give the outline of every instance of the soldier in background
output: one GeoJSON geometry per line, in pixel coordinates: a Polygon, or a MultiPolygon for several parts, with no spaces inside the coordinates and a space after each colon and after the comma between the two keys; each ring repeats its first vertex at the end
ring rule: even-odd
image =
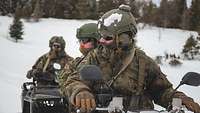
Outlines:
{"type": "MultiPolygon", "coordinates": [[[[178,91],[174,92],[172,85],[161,71],[158,65],[149,57],[141,50],[137,48],[135,42],[135,38],[137,31],[135,19],[130,11],[130,7],[123,5],[118,8],[119,9],[114,9],[104,14],[99,20],[99,31],[102,37],[101,36],[100,42],[102,46],[100,46],[89,53],[79,65],[79,69],[80,68],[86,65],[96,65],[101,68],[102,73],[102,77],[105,82],[112,88],[116,95],[120,95],[124,97],[125,101],[124,106],[125,111],[142,110],[154,109],[153,102],[167,108],[175,97],[182,99],[182,104],[186,106],[190,110],[196,113],[200,113],[200,106],[192,100],[194,99],[187,96],[183,93],[178,91]]],[[[81,112],[89,112],[95,108],[96,104],[93,92],[92,94],[94,88],[87,86],[80,78],[80,74],[78,70],[72,72],[68,79],[63,80],[63,84],[62,85],[63,89],[63,93],[68,97],[70,102],[75,108],[79,108],[81,112]]]]}
{"type": "Polygon", "coordinates": [[[33,78],[35,82],[36,81],[38,85],[50,85],[48,84],[54,85],[58,84],[56,81],[57,75],[56,75],[57,73],[55,72],[59,72],[62,68],[63,70],[64,66],[69,64],[72,62],[73,58],[68,55],[65,51],[65,46],[66,44],[64,38],[60,36],[53,36],[49,41],[49,43],[50,51],[47,53],[41,56],[32,67],[32,69],[28,71],[26,77],[30,79],[33,78]]]}

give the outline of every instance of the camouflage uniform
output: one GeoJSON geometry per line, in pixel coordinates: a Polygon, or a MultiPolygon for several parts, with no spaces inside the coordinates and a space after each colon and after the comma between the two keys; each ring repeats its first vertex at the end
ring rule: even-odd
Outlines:
{"type": "Polygon", "coordinates": [[[55,74],[55,70],[53,66],[55,63],[60,64],[60,67],[62,70],[67,63],[68,65],[72,62],[73,58],[66,54],[65,50],[64,52],[65,42],[60,42],[60,40],[63,41],[65,40],[61,37],[53,36],[55,37],[52,37],[49,43],[49,45],[51,49],[49,52],[41,56],[32,67],[32,69],[28,72],[27,77],[28,78],[32,78],[32,77],[39,83],[37,84],[44,84],[42,85],[51,84],[56,84],[55,79],[55,74]],[[60,52],[58,53],[54,53],[52,50],[52,45],[54,42],[58,43],[62,43],[61,44],[62,47],[60,52]],[[39,76],[42,77],[48,76],[50,80],[51,79],[54,79],[51,83],[48,82],[44,80],[39,80],[37,81],[37,77],[39,76]]]}
{"type": "Polygon", "coordinates": [[[79,41],[80,47],[79,49],[80,51],[83,55],[80,57],[78,57],[73,60],[71,65],[70,66],[66,66],[61,72],[60,75],[59,82],[61,85],[61,90],[63,89],[62,84],[63,84],[63,80],[66,80],[68,78],[69,74],[75,70],[76,70],[77,67],[82,60],[87,56],[88,52],[92,50],[98,46],[98,41],[100,37],[100,35],[97,31],[97,24],[93,23],[88,23],[81,26],[81,27],[77,29],[76,37],[79,41]],[[92,42],[93,46],[91,48],[87,48],[81,47],[82,41],[84,41],[85,40],[89,42],[92,42]]]}
{"type": "MultiPolygon", "coordinates": [[[[85,65],[97,65],[101,69],[104,81],[111,86],[114,91],[116,95],[120,95],[124,97],[125,100],[123,104],[126,110],[153,109],[153,101],[158,104],[166,108],[171,102],[173,97],[177,97],[181,98],[184,104],[188,103],[189,103],[189,107],[193,110],[199,110],[199,105],[194,102],[192,98],[188,97],[183,93],[177,91],[173,96],[173,91],[172,84],[167,80],[166,75],[162,73],[158,65],[149,57],[141,50],[136,48],[134,44],[134,40],[130,39],[125,39],[126,36],[134,37],[137,31],[134,18],[126,7],[120,7],[122,8],[112,10],[102,16],[99,23],[109,20],[104,26],[104,24],[100,25],[100,31],[103,37],[106,35],[104,40],[105,44],[88,53],[84,60],[79,64],[79,69],[85,65]],[[110,37],[114,37],[115,44],[111,45],[106,45],[105,39],[110,37]],[[122,18],[114,21],[111,20],[118,17],[117,16],[122,18]],[[124,37],[124,44],[119,37],[124,37]],[[190,105],[197,108],[192,109],[190,105]],[[105,16],[109,16],[108,17],[104,19],[105,16]],[[118,20],[121,21],[117,24],[118,20]],[[111,16],[114,18],[109,18],[111,16]],[[109,22],[115,23],[113,24],[109,22]],[[126,17],[125,19],[124,14],[126,17]]],[[[88,86],[82,81],[80,79],[80,74],[78,70],[72,72],[68,79],[63,80],[63,93],[68,96],[70,100],[73,105],[78,106],[85,107],[82,109],[90,110],[90,107],[87,106],[91,104],[90,102],[88,105],[82,104],[82,101],[86,101],[86,104],[95,98],[91,94],[93,89],[88,86]],[[77,102],[78,104],[74,103],[77,102]]]]}

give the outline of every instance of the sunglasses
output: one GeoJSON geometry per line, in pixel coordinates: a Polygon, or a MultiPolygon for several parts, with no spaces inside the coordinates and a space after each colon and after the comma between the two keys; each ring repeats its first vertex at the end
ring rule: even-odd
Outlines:
{"type": "Polygon", "coordinates": [[[53,44],[53,47],[57,48],[61,48],[61,45],[59,44],[53,44]]]}
{"type": "Polygon", "coordinates": [[[113,40],[113,37],[109,36],[102,36],[103,39],[107,41],[113,40]]]}
{"type": "Polygon", "coordinates": [[[99,39],[100,44],[105,45],[110,45],[114,42],[113,41],[114,38],[110,36],[102,36],[100,40],[99,39]]]}

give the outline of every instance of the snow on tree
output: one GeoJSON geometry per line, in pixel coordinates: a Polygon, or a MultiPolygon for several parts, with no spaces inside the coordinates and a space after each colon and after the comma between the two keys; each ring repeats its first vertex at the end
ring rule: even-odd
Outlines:
{"type": "Polygon", "coordinates": [[[187,40],[182,51],[182,55],[183,54],[185,58],[193,60],[191,59],[200,59],[200,40],[199,42],[197,38],[196,40],[192,34],[187,40]]]}

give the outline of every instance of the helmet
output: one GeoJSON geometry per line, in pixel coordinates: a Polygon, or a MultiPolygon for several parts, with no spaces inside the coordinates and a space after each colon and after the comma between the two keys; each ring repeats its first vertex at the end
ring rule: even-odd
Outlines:
{"type": "Polygon", "coordinates": [[[77,32],[76,37],[79,39],[89,38],[93,38],[97,40],[101,39],[100,38],[100,34],[98,33],[97,24],[93,23],[87,23],[89,24],[85,24],[81,26],[81,27],[77,29],[77,32]]]}
{"type": "Polygon", "coordinates": [[[53,36],[49,41],[49,47],[51,48],[54,42],[55,43],[60,43],[62,48],[64,49],[66,44],[65,41],[62,36],[53,36]]]}
{"type": "Polygon", "coordinates": [[[127,5],[120,5],[118,9],[114,9],[107,12],[99,19],[98,24],[98,28],[100,33],[104,35],[104,34],[108,36],[118,35],[125,32],[131,32],[134,37],[137,32],[136,23],[136,21],[134,17],[131,13],[130,10],[132,9],[127,5]]]}

